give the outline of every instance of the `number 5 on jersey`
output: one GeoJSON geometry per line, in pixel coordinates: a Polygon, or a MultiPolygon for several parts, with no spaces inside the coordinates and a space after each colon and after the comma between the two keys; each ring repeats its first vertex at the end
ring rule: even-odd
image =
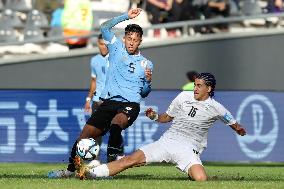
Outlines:
{"type": "Polygon", "coordinates": [[[128,67],[129,67],[128,71],[131,73],[134,73],[135,67],[134,68],[134,63],[130,63],[128,67]]]}

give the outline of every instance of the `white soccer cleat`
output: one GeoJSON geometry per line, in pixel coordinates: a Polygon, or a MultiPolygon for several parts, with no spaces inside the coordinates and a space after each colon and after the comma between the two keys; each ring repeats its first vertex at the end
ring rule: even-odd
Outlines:
{"type": "Polygon", "coordinates": [[[47,173],[48,178],[69,178],[75,175],[75,173],[68,170],[56,170],[48,172],[48,175],[47,173]]]}

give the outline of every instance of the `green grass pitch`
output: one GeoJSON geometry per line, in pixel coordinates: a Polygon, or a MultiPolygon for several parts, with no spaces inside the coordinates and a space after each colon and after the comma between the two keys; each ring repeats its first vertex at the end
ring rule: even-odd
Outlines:
{"type": "Polygon", "coordinates": [[[206,170],[209,177],[209,181],[201,183],[188,180],[187,176],[179,171],[172,165],[159,164],[130,169],[117,175],[112,179],[86,180],[80,180],[75,178],[65,179],[48,179],[46,175],[49,170],[58,169],[64,169],[66,165],[64,164],[50,164],[28,163],[0,163],[0,188],[3,189],[23,188],[32,189],[40,189],[44,188],[53,189],[74,189],[86,189],[90,188],[95,189],[145,189],[149,189],[153,188],[162,189],[181,189],[185,188],[200,189],[215,189],[235,189],[259,189],[263,188],[272,189],[284,189],[284,164],[270,164],[266,163],[262,164],[221,164],[205,163],[206,170]]]}

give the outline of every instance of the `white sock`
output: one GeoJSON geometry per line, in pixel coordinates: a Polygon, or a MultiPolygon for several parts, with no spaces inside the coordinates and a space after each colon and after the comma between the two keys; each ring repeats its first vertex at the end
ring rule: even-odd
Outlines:
{"type": "Polygon", "coordinates": [[[101,164],[103,165],[100,165],[94,168],[90,169],[90,173],[91,177],[95,178],[98,177],[105,177],[109,176],[109,170],[106,164],[101,164]]]}

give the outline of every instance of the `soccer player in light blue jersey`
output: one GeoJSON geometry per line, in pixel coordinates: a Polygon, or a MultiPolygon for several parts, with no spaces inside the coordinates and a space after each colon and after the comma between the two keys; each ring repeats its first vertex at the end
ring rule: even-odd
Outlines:
{"type": "MultiPolygon", "coordinates": [[[[109,63],[108,58],[109,56],[107,46],[106,46],[101,33],[98,37],[97,43],[100,53],[91,58],[91,64],[90,62],[91,70],[91,77],[90,86],[84,109],[85,109],[85,111],[90,113],[95,112],[98,107],[102,102],[100,98],[102,92],[105,87],[106,77],[106,75],[108,71],[109,63]]],[[[121,143],[117,143],[110,145],[108,145],[107,149],[107,156],[108,162],[114,160],[113,157],[118,157],[123,156],[124,152],[123,143],[123,139],[121,133],[117,132],[114,132],[110,131],[111,134],[109,136],[110,140],[108,141],[112,141],[113,136],[115,138],[121,137],[121,143]],[[108,149],[116,149],[116,151],[110,150],[108,149]]],[[[97,142],[101,145],[102,139],[102,137],[98,137],[100,138],[97,138],[97,142]]],[[[92,162],[97,164],[100,162],[92,162]]]]}
{"type": "MultiPolygon", "coordinates": [[[[104,133],[110,129],[110,134],[114,134],[116,137],[124,129],[131,125],[136,119],[140,110],[140,106],[139,104],[142,98],[146,97],[151,90],[151,77],[153,66],[152,62],[143,57],[138,49],[138,48],[142,41],[143,31],[141,27],[135,24],[131,24],[126,27],[125,30],[124,42],[116,37],[111,28],[120,22],[138,16],[141,10],[142,9],[132,9],[127,13],[112,19],[102,24],[101,31],[106,44],[109,50],[109,62],[110,64],[105,89],[101,96],[104,100],[103,106],[100,107],[98,112],[88,120],[87,124],[92,126],[104,133]]],[[[114,154],[113,159],[108,159],[108,161],[116,160],[116,154],[120,154],[117,147],[115,148],[108,148],[108,154],[114,154]]],[[[113,146],[122,142],[122,138],[110,138],[108,145],[113,146]]]]}
{"type": "Polygon", "coordinates": [[[105,86],[106,76],[108,69],[109,65],[108,56],[108,50],[106,46],[102,37],[101,33],[98,37],[97,45],[99,49],[100,53],[92,57],[90,65],[91,69],[91,77],[90,86],[89,90],[88,95],[86,98],[86,102],[84,107],[85,111],[90,113],[95,111],[96,109],[100,104],[101,103],[100,98],[102,92],[105,86]]]}
{"type": "MultiPolygon", "coordinates": [[[[129,127],[138,117],[140,110],[140,105],[141,99],[146,97],[151,92],[151,85],[153,65],[151,61],[142,56],[138,48],[142,41],[143,30],[139,25],[133,24],[128,25],[125,30],[124,42],[116,37],[110,28],[123,21],[137,17],[143,9],[132,9],[120,16],[111,19],[102,24],[101,29],[102,34],[109,51],[109,67],[104,91],[101,97],[103,98],[103,102],[91,116],[85,125],[77,141],[83,138],[92,138],[96,139],[110,131],[110,135],[119,136],[115,134],[129,127]]],[[[70,177],[75,171],[75,162],[70,161],[67,169],[60,172],[53,172],[48,176],[53,177],[70,177]]],[[[121,137],[116,138],[111,138],[109,142],[112,146],[123,143],[121,137]]],[[[77,142],[74,142],[69,160],[75,159],[77,142]]],[[[115,152],[116,148],[111,149],[115,152]]],[[[76,167],[80,167],[78,163],[76,167]]]]}

